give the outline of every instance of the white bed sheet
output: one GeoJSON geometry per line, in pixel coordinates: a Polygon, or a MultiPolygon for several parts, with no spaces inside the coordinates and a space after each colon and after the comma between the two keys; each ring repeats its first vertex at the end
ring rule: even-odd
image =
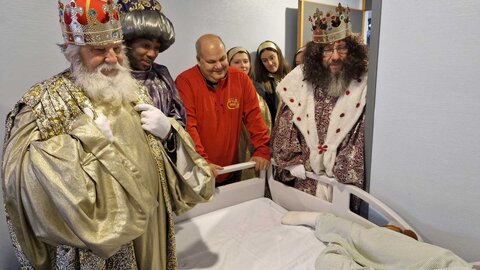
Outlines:
{"type": "Polygon", "coordinates": [[[237,269],[286,270],[299,269],[303,270],[314,269],[315,261],[319,254],[326,246],[316,238],[312,229],[307,227],[282,225],[280,219],[286,210],[269,199],[265,198],[258,198],[183,221],[176,224],[176,245],[179,269],[224,269],[233,270],[237,269]]]}

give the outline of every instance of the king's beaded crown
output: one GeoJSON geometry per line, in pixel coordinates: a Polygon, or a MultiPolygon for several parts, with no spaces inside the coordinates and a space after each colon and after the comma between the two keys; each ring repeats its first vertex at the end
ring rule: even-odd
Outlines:
{"type": "Polygon", "coordinates": [[[122,42],[122,33],[121,26],[117,4],[112,0],[58,0],[59,20],[61,25],[64,42],[68,44],[85,45],[103,45],[122,42]]]}
{"type": "Polygon", "coordinates": [[[312,25],[312,41],[318,43],[328,43],[340,40],[352,34],[351,25],[349,16],[350,14],[350,10],[348,6],[345,8],[339,3],[335,10],[326,12],[325,14],[317,8],[315,13],[308,18],[312,25]]]}

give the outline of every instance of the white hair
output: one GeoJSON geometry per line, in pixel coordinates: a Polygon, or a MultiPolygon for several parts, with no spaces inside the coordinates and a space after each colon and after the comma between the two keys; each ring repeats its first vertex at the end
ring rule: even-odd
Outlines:
{"type": "Polygon", "coordinates": [[[87,70],[82,61],[80,53],[81,46],[75,45],[69,45],[66,47],[62,47],[62,51],[65,57],[71,64],[72,75],[75,80],[75,84],[82,88],[88,97],[95,103],[109,104],[110,105],[116,107],[120,105],[124,102],[134,102],[137,98],[137,92],[138,86],[136,80],[131,76],[128,59],[125,55],[125,47],[122,48],[123,60],[122,66],[118,63],[112,64],[104,63],[96,67],[94,71],[87,71],[87,70]],[[106,71],[116,69],[118,72],[113,76],[105,76],[101,71],[106,71]]]}

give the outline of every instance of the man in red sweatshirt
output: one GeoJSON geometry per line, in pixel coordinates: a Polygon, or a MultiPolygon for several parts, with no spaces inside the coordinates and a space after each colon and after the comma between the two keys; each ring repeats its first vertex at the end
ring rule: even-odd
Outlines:
{"type": "MultiPolygon", "coordinates": [[[[186,108],[187,116],[187,131],[193,139],[196,145],[196,151],[208,161],[214,175],[225,166],[244,161],[237,160],[239,140],[242,124],[246,127],[250,135],[250,141],[254,148],[252,160],[256,162],[256,170],[263,170],[268,167],[270,158],[269,147],[269,137],[268,130],[262,118],[254,85],[249,77],[244,73],[234,68],[229,68],[225,47],[220,37],[212,34],[207,34],[200,37],[195,44],[197,56],[197,65],[181,73],[176,80],[176,85],[186,108]]],[[[238,180],[232,175],[227,174],[216,177],[217,186],[234,182],[238,180]]]]}

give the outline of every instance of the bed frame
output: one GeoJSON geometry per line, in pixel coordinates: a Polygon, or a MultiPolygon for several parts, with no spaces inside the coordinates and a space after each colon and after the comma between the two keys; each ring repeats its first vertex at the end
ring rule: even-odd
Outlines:
{"type": "MultiPolygon", "coordinates": [[[[210,202],[197,205],[191,210],[181,215],[175,217],[175,222],[177,222],[231,206],[254,199],[264,197],[266,179],[267,179],[273,201],[284,208],[290,211],[305,211],[328,212],[358,223],[368,228],[381,223],[389,224],[397,226],[403,229],[408,229],[414,231],[417,235],[420,242],[422,240],[421,236],[403,219],[394,211],[386,205],[368,193],[355,186],[342,184],[331,178],[324,176],[320,176],[307,172],[308,177],[332,186],[333,191],[331,203],[291,187],[287,186],[280,182],[273,179],[272,168],[271,166],[267,172],[263,171],[258,177],[224,186],[217,187],[213,198],[210,202]],[[354,213],[349,210],[351,193],[369,204],[369,220],[354,213]],[[370,220],[378,220],[375,223],[370,220]]],[[[223,174],[255,167],[255,162],[251,161],[224,167],[220,174],[223,174]]]]}

